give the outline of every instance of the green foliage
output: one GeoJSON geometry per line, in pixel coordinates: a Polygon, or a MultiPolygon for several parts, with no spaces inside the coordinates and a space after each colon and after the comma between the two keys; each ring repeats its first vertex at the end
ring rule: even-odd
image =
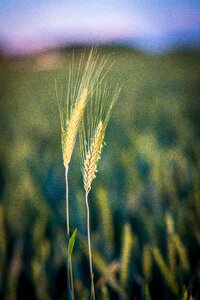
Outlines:
{"type": "Polygon", "coordinates": [[[77,233],[77,228],[76,228],[73,233],[71,237],[70,238],[68,248],[68,257],[71,258],[75,242],[77,233]]]}
{"type": "MultiPolygon", "coordinates": [[[[199,123],[200,107],[199,101],[200,57],[198,52],[185,56],[181,55],[149,56],[115,48],[101,50],[99,55],[110,54],[115,63],[108,75],[111,85],[123,81],[123,87],[105,136],[106,146],[102,154],[98,179],[94,183],[90,199],[95,288],[98,299],[124,299],[124,289],[128,299],[161,299],[198,299],[200,282],[200,263],[199,259],[200,243],[200,146],[199,123]]],[[[65,87],[67,66],[71,60],[71,53],[58,53],[39,55],[25,60],[8,62],[0,67],[0,222],[0,299],[7,299],[53,299],[65,299],[67,282],[66,269],[66,256],[65,195],[65,186],[60,145],[60,129],[55,94],[54,83],[55,79],[65,87]]],[[[77,228],[79,233],[73,252],[73,262],[75,293],[75,299],[89,299],[90,289],[85,225],[86,219],[79,158],[76,152],[71,162],[69,178],[70,190],[70,220],[71,228],[77,228]]],[[[74,62],[77,67],[81,53],[75,51],[74,62]]]]}

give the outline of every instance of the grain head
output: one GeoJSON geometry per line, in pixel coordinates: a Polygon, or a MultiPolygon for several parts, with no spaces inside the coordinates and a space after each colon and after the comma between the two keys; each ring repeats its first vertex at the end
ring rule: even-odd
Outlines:
{"type": "Polygon", "coordinates": [[[100,84],[96,89],[94,94],[91,96],[91,100],[87,107],[85,116],[83,120],[82,127],[80,134],[80,145],[83,163],[82,173],[83,173],[84,188],[87,194],[90,191],[92,183],[96,176],[98,160],[99,162],[100,157],[104,143],[105,132],[109,121],[113,106],[118,98],[120,90],[118,85],[112,94],[108,93],[107,84],[100,84]]]}
{"type": "Polygon", "coordinates": [[[71,116],[68,122],[66,132],[64,133],[63,146],[63,157],[64,165],[65,167],[69,165],[73,151],[75,145],[76,139],[77,134],[85,108],[87,102],[88,90],[87,88],[84,88],[79,100],[76,104],[71,114],[71,116]]]}
{"type": "Polygon", "coordinates": [[[103,79],[107,72],[108,71],[104,71],[106,61],[104,58],[100,58],[96,50],[92,49],[89,54],[87,59],[85,52],[81,55],[80,61],[77,63],[73,55],[71,64],[69,68],[67,88],[65,92],[62,88],[59,92],[56,84],[56,93],[59,109],[60,118],[61,126],[61,134],[62,146],[63,158],[64,166],[67,168],[70,163],[76,140],[77,135],[84,113],[87,103],[99,83],[103,79]]]}

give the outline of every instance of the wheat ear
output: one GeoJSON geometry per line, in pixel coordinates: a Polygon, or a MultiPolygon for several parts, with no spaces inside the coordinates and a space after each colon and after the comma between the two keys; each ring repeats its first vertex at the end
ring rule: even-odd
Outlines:
{"type": "Polygon", "coordinates": [[[66,167],[69,165],[74,148],[79,127],[80,124],[84,113],[85,107],[87,102],[88,90],[87,88],[84,88],[82,93],[81,94],[80,99],[76,104],[72,112],[70,120],[68,121],[66,133],[63,143],[64,143],[63,148],[63,156],[64,166],[66,167]]]}
{"type": "Polygon", "coordinates": [[[100,158],[101,150],[102,150],[103,142],[104,138],[103,125],[102,121],[100,121],[95,132],[93,140],[89,149],[87,153],[84,161],[83,175],[84,187],[87,194],[90,191],[92,182],[95,177],[96,177],[97,167],[97,163],[100,158]]]}

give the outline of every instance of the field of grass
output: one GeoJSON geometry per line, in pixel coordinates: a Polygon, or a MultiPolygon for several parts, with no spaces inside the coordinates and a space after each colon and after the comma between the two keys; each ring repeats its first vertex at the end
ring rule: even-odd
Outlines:
{"type": "MultiPolygon", "coordinates": [[[[97,300],[118,299],[156,299],[200,299],[200,93],[200,52],[189,53],[183,52],[159,56],[149,56],[126,49],[106,48],[99,51],[115,62],[108,76],[111,83],[123,82],[122,92],[113,113],[105,136],[106,145],[103,150],[98,175],[94,182],[90,197],[92,246],[97,300]]],[[[65,87],[69,63],[71,59],[71,50],[12,61],[1,61],[0,66],[0,299],[66,299],[66,259],[65,180],[61,148],[59,117],[55,94],[55,78],[59,86],[65,87]]],[[[73,266],[76,295],[76,299],[84,300],[89,299],[90,284],[86,232],[86,214],[78,142],[69,171],[69,197],[71,230],[77,228],[78,232],[73,254],[73,266]]],[[[76,49],[74,58],[79,60],[80,50],[76,49]]]]}

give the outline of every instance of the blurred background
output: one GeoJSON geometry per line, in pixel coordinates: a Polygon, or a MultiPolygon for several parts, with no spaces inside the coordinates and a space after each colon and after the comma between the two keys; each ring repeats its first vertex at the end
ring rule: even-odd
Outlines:
{"type": "MultiPolygon", "coordinates": [[[[97,299],[185,299],[200,299],[200,117],[200,1],[145,1],[117,0],[113,1],[15,0],[1,0],[0,5],[0,299],[66,299],[66,252],[65,193],[64,167],[62,161],[59,117],[55,94],[55,78],[59,85],[65,87],[68,74],[68,68],[73,55],[78,62],[83,51],[88,51],[91,46],[98,46],[100,55],[108,57],[114,64],[108,75],[110,84],[124,81],[120,98],[114,110],[106,135],[107,146],[103,149],[98,175],[94,182],[90,197],[92,241],[97,299]]],[[[90,281],[86,239],[86,216],[78,144],[69,171],[70,213],[71,230],[78,228],[78,234],[73,254],[76,299],[89,299],[90,281]]]]}

